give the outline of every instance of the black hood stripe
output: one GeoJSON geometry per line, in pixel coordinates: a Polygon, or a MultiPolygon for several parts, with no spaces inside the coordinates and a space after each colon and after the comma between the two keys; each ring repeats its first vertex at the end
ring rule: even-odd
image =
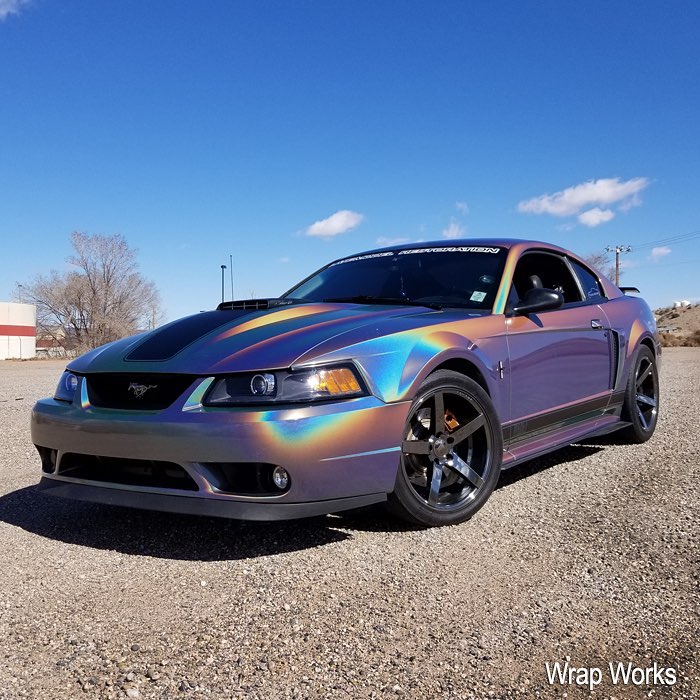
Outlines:
{"type": "Polygon", "coordinates": [[[236,321],[245,316],[252,314],[255,310],[220,310],[205,312],[170,323],[148,335],[146,339],[124,357],[125,361],[159,361],[168,360],[194,342],[218,328],[236,321]]]}

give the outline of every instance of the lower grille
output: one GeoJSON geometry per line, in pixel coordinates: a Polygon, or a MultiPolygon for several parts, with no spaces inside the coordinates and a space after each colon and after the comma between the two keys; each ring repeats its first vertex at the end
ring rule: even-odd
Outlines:
{"type": "Polygon", "coordinates": [[[198,470],[204,477],[216,490],[227,494],[257,496],[278,496],[284,492],[275,486],[272,475],[276,465],[263,463],[201,463],[198,470]]]}
{"type": "Polygon", "coordinates": [[[66,453],[61,457],[57,474],[74,478],[123,485],[173,489],[189,491],[198,491],[197,484],[183,467],[175,463],[160,461],[106,457],[73,453],[66,453]]]}

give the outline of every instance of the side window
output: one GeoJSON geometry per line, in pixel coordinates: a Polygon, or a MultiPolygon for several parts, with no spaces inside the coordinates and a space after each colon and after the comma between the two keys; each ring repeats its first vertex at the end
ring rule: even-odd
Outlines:
{"type": "Polygon", "coordinates": [[[540,287],[557,291],[563,295],[565,304],[574,303],[579,303],[583,300],[577,283],[562,257],[555,253],[526,253],[517,263],[513,278],[513,286],[519,299],[523,298],[526,292],[533,287],[540,287]]]}
{"type": "Polygon", "coordinates": [[[574,260],[569,260],[581,284],[586,300],[596,302],[600,300],[604,295],[598,279],[591,271],[574,260]]]}

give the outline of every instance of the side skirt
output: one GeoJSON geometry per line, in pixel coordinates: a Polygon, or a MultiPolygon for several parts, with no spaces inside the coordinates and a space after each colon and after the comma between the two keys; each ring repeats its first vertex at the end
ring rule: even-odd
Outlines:
{"type": "Polygon", "coordinates": [[[626,427],[630,424],[621,420],[616,415],[607,415],[601,418],[600,416],[578,424],[572,427],[568,427],[549,433],[545,436],[529,441],[520,443],[503,452],[502,468],[507,469],[527,461],[541,456],[569,445],[579,440],[605,435],[626,427]]]}

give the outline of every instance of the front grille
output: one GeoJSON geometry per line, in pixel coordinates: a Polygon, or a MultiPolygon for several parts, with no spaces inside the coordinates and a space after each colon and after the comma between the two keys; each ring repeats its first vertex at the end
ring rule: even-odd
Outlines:
{"type": "Polygon", "coordinates": [[[194,381],[195,377],[190,375],[168,374],[113,373],[87,375],[88,396],[91,404],[97,407],[138,410],[161,410],[170,406],[194,381]]]}
{"type": "Polygon", "coordinates": [[[182,466],[170,462],[107,457],[74,453],[66,453],[61,458],[58,469],[59,475],[80,479],[123,485],[198,491],[197,484],[182,466]]]}

